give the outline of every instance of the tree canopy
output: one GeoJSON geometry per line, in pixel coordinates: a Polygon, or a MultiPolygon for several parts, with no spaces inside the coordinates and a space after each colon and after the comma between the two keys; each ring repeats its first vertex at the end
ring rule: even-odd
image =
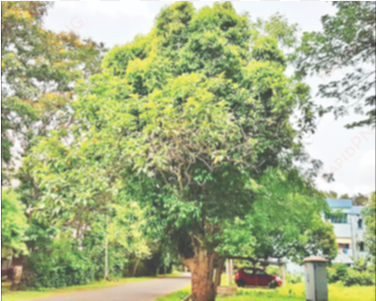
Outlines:
{"type": "Polygon", "coordinates": [[[1,225],[1,241],[2,247],[8,248],[11,252],[9,253],[17,255],[21,253],[27,254],[27,248],[25,242],[27,238],[25,233],[28,228],[27,220],[24,211],[25,209],[20,200],[19,196],[13,191],[9,189],[1,189],[1,218],[2,216],[1,225]]]}
{"type": "Polygon", "coordinates": [[[277,169],[268,169],[259,180],[256,196],[256,200],[252,209],[245,219],[239,219],[227,226],[225,242],[220,246],[225,254],[232,256],[238,256],[267,259],[269,258],[288,259],[298,262],[309,255],[318,254],[331,260],[337,255],[337,246],[332,225],[323,221],[321,213],[328,212],[329,208],[324,200],[314,186],[312,182],[308,180],[295,169],[289,171],[277,169]]]}
{"type": "Polygon", "coordinates": [[[1,55],[2,85],[1,120],[2,126],[1,139],[2,181],[5,181],[16,160],[20,160],[20,155],[26,155],[33,137],[40,135],[47,135],[51,129],[69,125],[71,121],[71,111],[69,105],[73,98],[74,81],[80,78],[84,78],[99,71],[103,52],[103,45],[95,43],[89,39],[83,40],[76,34],[72,32],[55,33],[43,27],[43,19],[53,2],[29,1],[2,1],[1,6],[1,55]]]}
{"type": "MultiPolygon", "coordinates": [[[[225,238],[224,227],[236,220],[245,218],[257,200],[258,181],[269,167],[291,166],[294,156],[301,154],[302,146],[299,139],[304,132],[312,130],[312,114],[308,87],[300,82],[285,75],[286,57],[279,47],[279,37],[272,32],[265,36],[256,34],[246,15],[237,14],[230,3],[219,3],[196,11],[190,2],[178,2],[162,10],[156,19],[155,26],[147,36],[137,36],[133,42],[113,48],[104,59],[102,72],[78,83],[77,87],[78,99],[72,103],[74,122],[68,127],[53,131],[50,137],[40,138],[27,160],[41,192],[37,209],[43,216],[45,208],[66,221],[80,219],[78,207],[87,212],[95,211],[121,200],[123,204],[137,202],[145,211],[149,227],[157,233],[162,233],[175,247],[192,273],[192,291],[194,301],[214,300],[215,292],[212,279],[215,260],[220,256],[219,247],[225,238]],[[292,115],[298,112],[300,118],[297,124],[291,122],[292,115]]],[[[302,196],[297,196],[304,204],[308,201],[302,196]]]]}
{"type": "Polygon", "coordinates": [[[372,257],[373,261],[374,265],[375,264],[376,254],[376,193],[372,193],[371,197],[370,197],[366,207],[363,209],[363,213],[365,217],[366,232],[365,233],[365,244],[372,257]]]}
{"type": "Polygon", "coordinates": [[[319,95],[323,97],[336,100],[336,105],[328,105],[320,109],[320,114],[333,111],[336,117],[345,116],[351,108],[357,113],[364,115],[362,119],[345,126],[349,128],[366,125],[375,125],[376,110],[375,81],[376,83],[375,62],[376,42],[376,3],[371,1],[364,2],[360,1],[349,2],[345,1],[336,1],[332,3],[338,10],[334,16],[326,15],[322,17],[323,32],[308,32],[304,34],[300,50],[301,57],[298,61],[298,67],[302,73],[318,73],[325,83],[319,86],[319,95]],[[329,78],[339,69],[344,70],[345,74],[339,81],[329,78]]]}

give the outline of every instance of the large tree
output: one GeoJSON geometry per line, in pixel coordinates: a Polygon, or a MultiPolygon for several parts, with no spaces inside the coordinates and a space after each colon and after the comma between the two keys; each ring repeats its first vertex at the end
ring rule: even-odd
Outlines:
{"type": "Polygon", "coordinates": [[[361,119],[345,126],[349,128],[367,125],[375,125],[376,110],[375,81],[376,83],[375,63],[376,41],[376,3],[372,1],[336,1],[332,3],[338,10],[334,16],[326,15],[322,17],[323,32],[308,32],[304,34],[300,51],[301,55],[297,65],[303,73],[318,74],[324,83],[319,86],[319,95],[328,99],[335,99],[336,103],[332,105],[326,105],[319,110],[321,114],[332,111],[336,117],[347,115],[350,109],[365,116],[361,119]],[[339,70],[343,70],[345,74],[340,80],[330,78],[339,70]]]}
{"type": "Polygon", "coordinates": [[[286,59],[278,44],[277,38],[271,34],[255,36],[246,15],[238,15],[230,3],[216,4],[211,8],[205,7],[196,12],[190,2],[179,2],[163,10],[158,16],[153,30],[146,36],[137,36],[133,42],[113,49],[105,58],[102,73],[92,77],[89,83],[83,82],[78,88],[79,98],[73,104],[76,123],[67,129],[52,133],[51,137],[42,140],[32,155],[35,160],[34,170],[43,186],[42,203],[55,205],[95,204],[105,192],[110,201],[117,189],[127,191],[129,201],[137,201],[147,210],[149,227],[163,233],[173,244],[192,273],[192,296],[195,301],[214,301],[213,266],[219,255],[218,248],[225,238],[225,226],[237,219],[243,219],[250,211],[255,200],[256,181],[268,167],[291,163],[292,156],[301,153],[300,133],[311,129],[308,125],[312,120],[307,86],[285,75],[286,59]],[[100,176],[96,184],[81,178],[82,188],[77,195],[67,184],[64,188],[56,184],[67,175],[71,175],[70,183],[75,183],[75,172],[91,177],[100,176]],[[301,129],[290,122],[293,112],[300,112],[301,129]],[[44,151],[55,144],[56,157],[44,151]],[[44,176],[52,170],[57,177],[44,176]],[[82,166],[78,162],[87,160],[82,166]]]}
{"type": "Polygon", "coordinates": [[[72,32],[55,33],[43,27],[43,19],[53,2],[27,1],[1,1],[1,57],[2,81],[1,122],[2,126],[1,140],[2,181],[6,180],[6,177],[16,161],[21,159],[19,155],[25,155],[29,149],[32,138],[38,135],[46,135],[51,129],[66,126],[72,121],[69,105],[73,98],[74,81],[79,78],[86,77],[99,71],[103,52],[103,45],[97,44],[90,40],[83,40],[76,34],[72,32]]]}

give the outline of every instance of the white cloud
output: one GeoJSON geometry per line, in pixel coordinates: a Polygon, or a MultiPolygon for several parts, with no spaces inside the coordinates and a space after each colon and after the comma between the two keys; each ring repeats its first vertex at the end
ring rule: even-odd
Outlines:
{"type": "Polygon", "coordinates": [[[151,18],[153,17],[146,2],[144,1],[89,1],[72,2],[68,1],[61,1],[55,4],[55,8],[59,8],[66,9],[73,13],[79,13],[83,15],[87,15],[96,16],[101,15],[107,17],[116,17],[120,16],[127,17],[125,16],[140,17],[151,18]]]}
{"type": "Polygon", "coordinates": [[[366,152],[358,162],[357,166],[356,171],[346,173],[346,177],[340,177],[340,179],[336,181],[329,183],[326,182],[320,177],[316,180],[317,188],[323,191],[336,191],[339,195],[342,194],[354,195],[360,193],[364,194],[368,194],[375,190],[375,178],[376,168],[375,159],[376,155],[375,150],[371,150],[366,152]]]}
{"type": "Polygon", "coordinates": [[[375,169],[376,171],[375,157],[376,155],[375,150],[371,150],[366,153],[362,158],[359,163],[358,170],[358,182],[362,184],[360,185],[371,186],[374,190],[375,184],[375,169]]]}
{"type": "Polygon", "coordinates": [[[334,191],[338,193],[339,194],[352,194],[352,192],[349,192],[349,187],[342,182],[337,181],[331,182],[329,183],[325,181],[320,176],[316,181],[316,185],[319,190],[328,192],[329,191],[334,191]]]}

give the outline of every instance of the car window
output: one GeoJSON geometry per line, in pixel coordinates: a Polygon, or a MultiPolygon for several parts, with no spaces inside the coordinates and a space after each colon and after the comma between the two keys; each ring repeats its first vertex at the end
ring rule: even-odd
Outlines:
{"type": "Polygon", "coordinates": [[[250,269],[244,269],[244,272],[247,274],[253,275],[254,274],[254,270],[250,269]]]}
{"type": "Polygon", "coordinates": [[[256,275],[266,275],[265,271],[259,270],[257,270],[256,273],[256,275]]]}

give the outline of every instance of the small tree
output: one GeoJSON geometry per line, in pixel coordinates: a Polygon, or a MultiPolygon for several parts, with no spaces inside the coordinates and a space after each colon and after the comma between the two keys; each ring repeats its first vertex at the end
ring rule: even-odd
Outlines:
{"type": "Polygon", "coordinates": [[[1,215],[2,219],[1,224],[1,242],[2,246],[11,250],[13,254],[17,255],[21,253],[26,254],[27,252],[27,248],[25,243],[26,239],[25,233],[28,227],[26,218],[25,214],[25,210],[24,206],[20,203],[19,196],[15,192],[10,189],[2,189],[1,192],[2,195],[1,200],[1,215]]]}
{"type": "MultiPolygon", "coordinates": [[[[27,219],[25,215],[25,209],[18,195],[10,189],[1,189],[1,245],[7,252],[8,259],[11,260],[14,255],[16,257],[21,254],[24,255],[29,254],[25,243],[27,238],[26,233],[28,228],[27,219]]],[[[20,281],[22,273],[22,267],[13,267],[12,285],[15,287],[20,281]]]]}

